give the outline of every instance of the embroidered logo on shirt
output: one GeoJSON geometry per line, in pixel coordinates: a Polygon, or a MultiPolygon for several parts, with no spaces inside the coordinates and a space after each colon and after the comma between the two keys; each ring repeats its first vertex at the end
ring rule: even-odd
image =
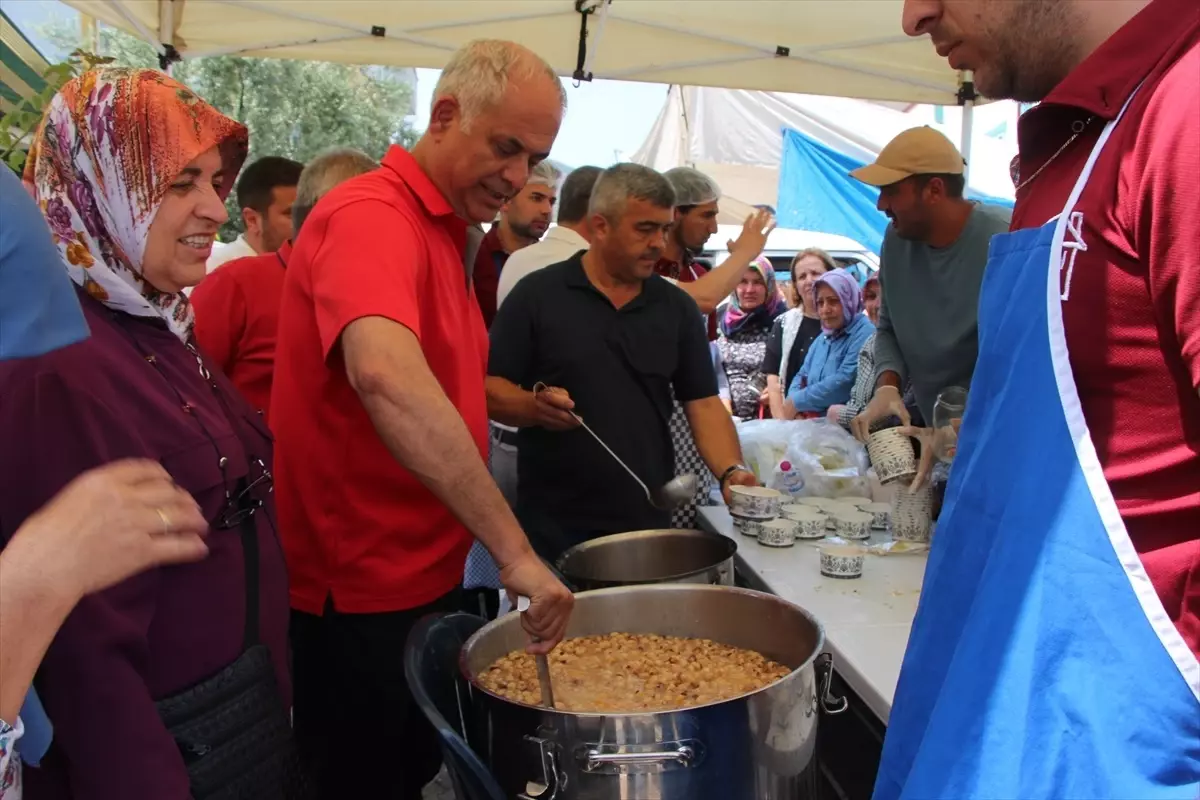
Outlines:
{"type": "Polygon", "coordinates": [[[1063,235],[1062,250],[1060,258],[1060,282],[1062,286],[1061,300],[1065,302],[1069,300],[1071,284],[1076,257],[1079,252],[1084,252],[1088,249],[1083,237],[1084,212],[1075,211],[1070,214],[1063,235]]]}

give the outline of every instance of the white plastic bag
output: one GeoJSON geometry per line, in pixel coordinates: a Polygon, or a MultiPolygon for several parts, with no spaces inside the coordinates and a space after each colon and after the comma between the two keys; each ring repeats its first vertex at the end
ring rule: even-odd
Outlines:
{"type": "Polygon", "coordinates": [[[785,456],[793,470],[803,478],[803,487],[798,493],[794,490],[790,492],[794,496],[836,497],[841,496],[870,496],[869,463],[865,447],[841,427],[823,420],[806,420],[793,423],[785,456]]]}
{"type": "Polygon", "coordinates": [[[771,486],[775,483],[780,464],[786,457],[791,433],[796,423],[778,420],[752,420],[737,423],[737,430],[745,463],[752,470],[763,485],[771,486]]]}
{"type": "Polygon", "coordinates": [[[839,426],[820,420],[783,421],[777,420],[753,420],[737,424],[744,460],[764,485],[794,497],[807,496],[827,497],[850,496],[871,496],[866,448],[839,426]]]}

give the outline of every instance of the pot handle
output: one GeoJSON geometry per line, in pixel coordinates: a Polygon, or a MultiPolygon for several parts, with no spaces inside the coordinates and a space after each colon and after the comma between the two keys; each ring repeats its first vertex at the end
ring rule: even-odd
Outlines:
{"type": "Polygon", "coordinates": [[[526,741],[538,745],[542,767],[542,783],[528,781],[525,793],[517,795],[517,800],[557,800],[559,796],[559,789],[562,784],[556,758],[554,744],[549,740],[533,736],[525,736],[526,741]]]}
{"type": "Polygon", "coordinates": [[[831,693],[832,676],[834,671],[832,653],[821,653],[814,664],[820,688],[819,702],[822,709],[829,715],[834,715],[842,713],[848,709],[849,703],[847,697],[834,698],[831,693]]]}
{"type": "Polygon", "coordinates": [[[588,750],[586,754],[586,767],[588,771],[593,771],[607,765],[624,766],[632,766],[652,764],[659,764],[665,762],[675,762],[684,767],[690,766],[695,758],[696,752],[691,746],[681,745],[670,750],[661,751],[614,753],[604,753],[597,749],[588,750]]]}

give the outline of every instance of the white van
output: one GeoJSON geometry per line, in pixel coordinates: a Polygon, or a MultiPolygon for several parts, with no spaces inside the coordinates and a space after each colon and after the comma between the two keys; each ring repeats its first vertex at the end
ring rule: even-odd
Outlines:
{"type": "MultiPolygon", "coordinates": [[[[797,252],[815,247],[827,251],[839,265],[847,269],[858,278],[860,285],[879,269],[879,256],[866,247],[851,239],[840,235],[793,229],[777,228],[770,234],[763,254],[771,261],[775,269],[777,283],[787,295],[791,294],[789,265],[797,252]]],[[[709,266],[719,265],[728,257],[727,242],[736,239],[741,233],[742,228],[738,225],[720,225],[717,233],[710,237],[707,247],[700,257],[709,266]]]]}

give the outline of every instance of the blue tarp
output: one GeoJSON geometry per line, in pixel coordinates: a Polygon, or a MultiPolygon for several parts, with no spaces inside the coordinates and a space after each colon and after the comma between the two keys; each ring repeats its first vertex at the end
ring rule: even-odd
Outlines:
{"type": "MultiPolygon", "coordinates": [[[[876,207],[878,190],[849,177],[849,172],[860,167],[863,163],[793,129],[783,129],[783,153],[778,192],[778,223],[780,227],[817,231],[848,236],[879,254],[888,220],[876,207]]],[[[970,199],[1010,207],[1014,204],[1010,201],[992,197],[968,190],[970,199]]]]}

